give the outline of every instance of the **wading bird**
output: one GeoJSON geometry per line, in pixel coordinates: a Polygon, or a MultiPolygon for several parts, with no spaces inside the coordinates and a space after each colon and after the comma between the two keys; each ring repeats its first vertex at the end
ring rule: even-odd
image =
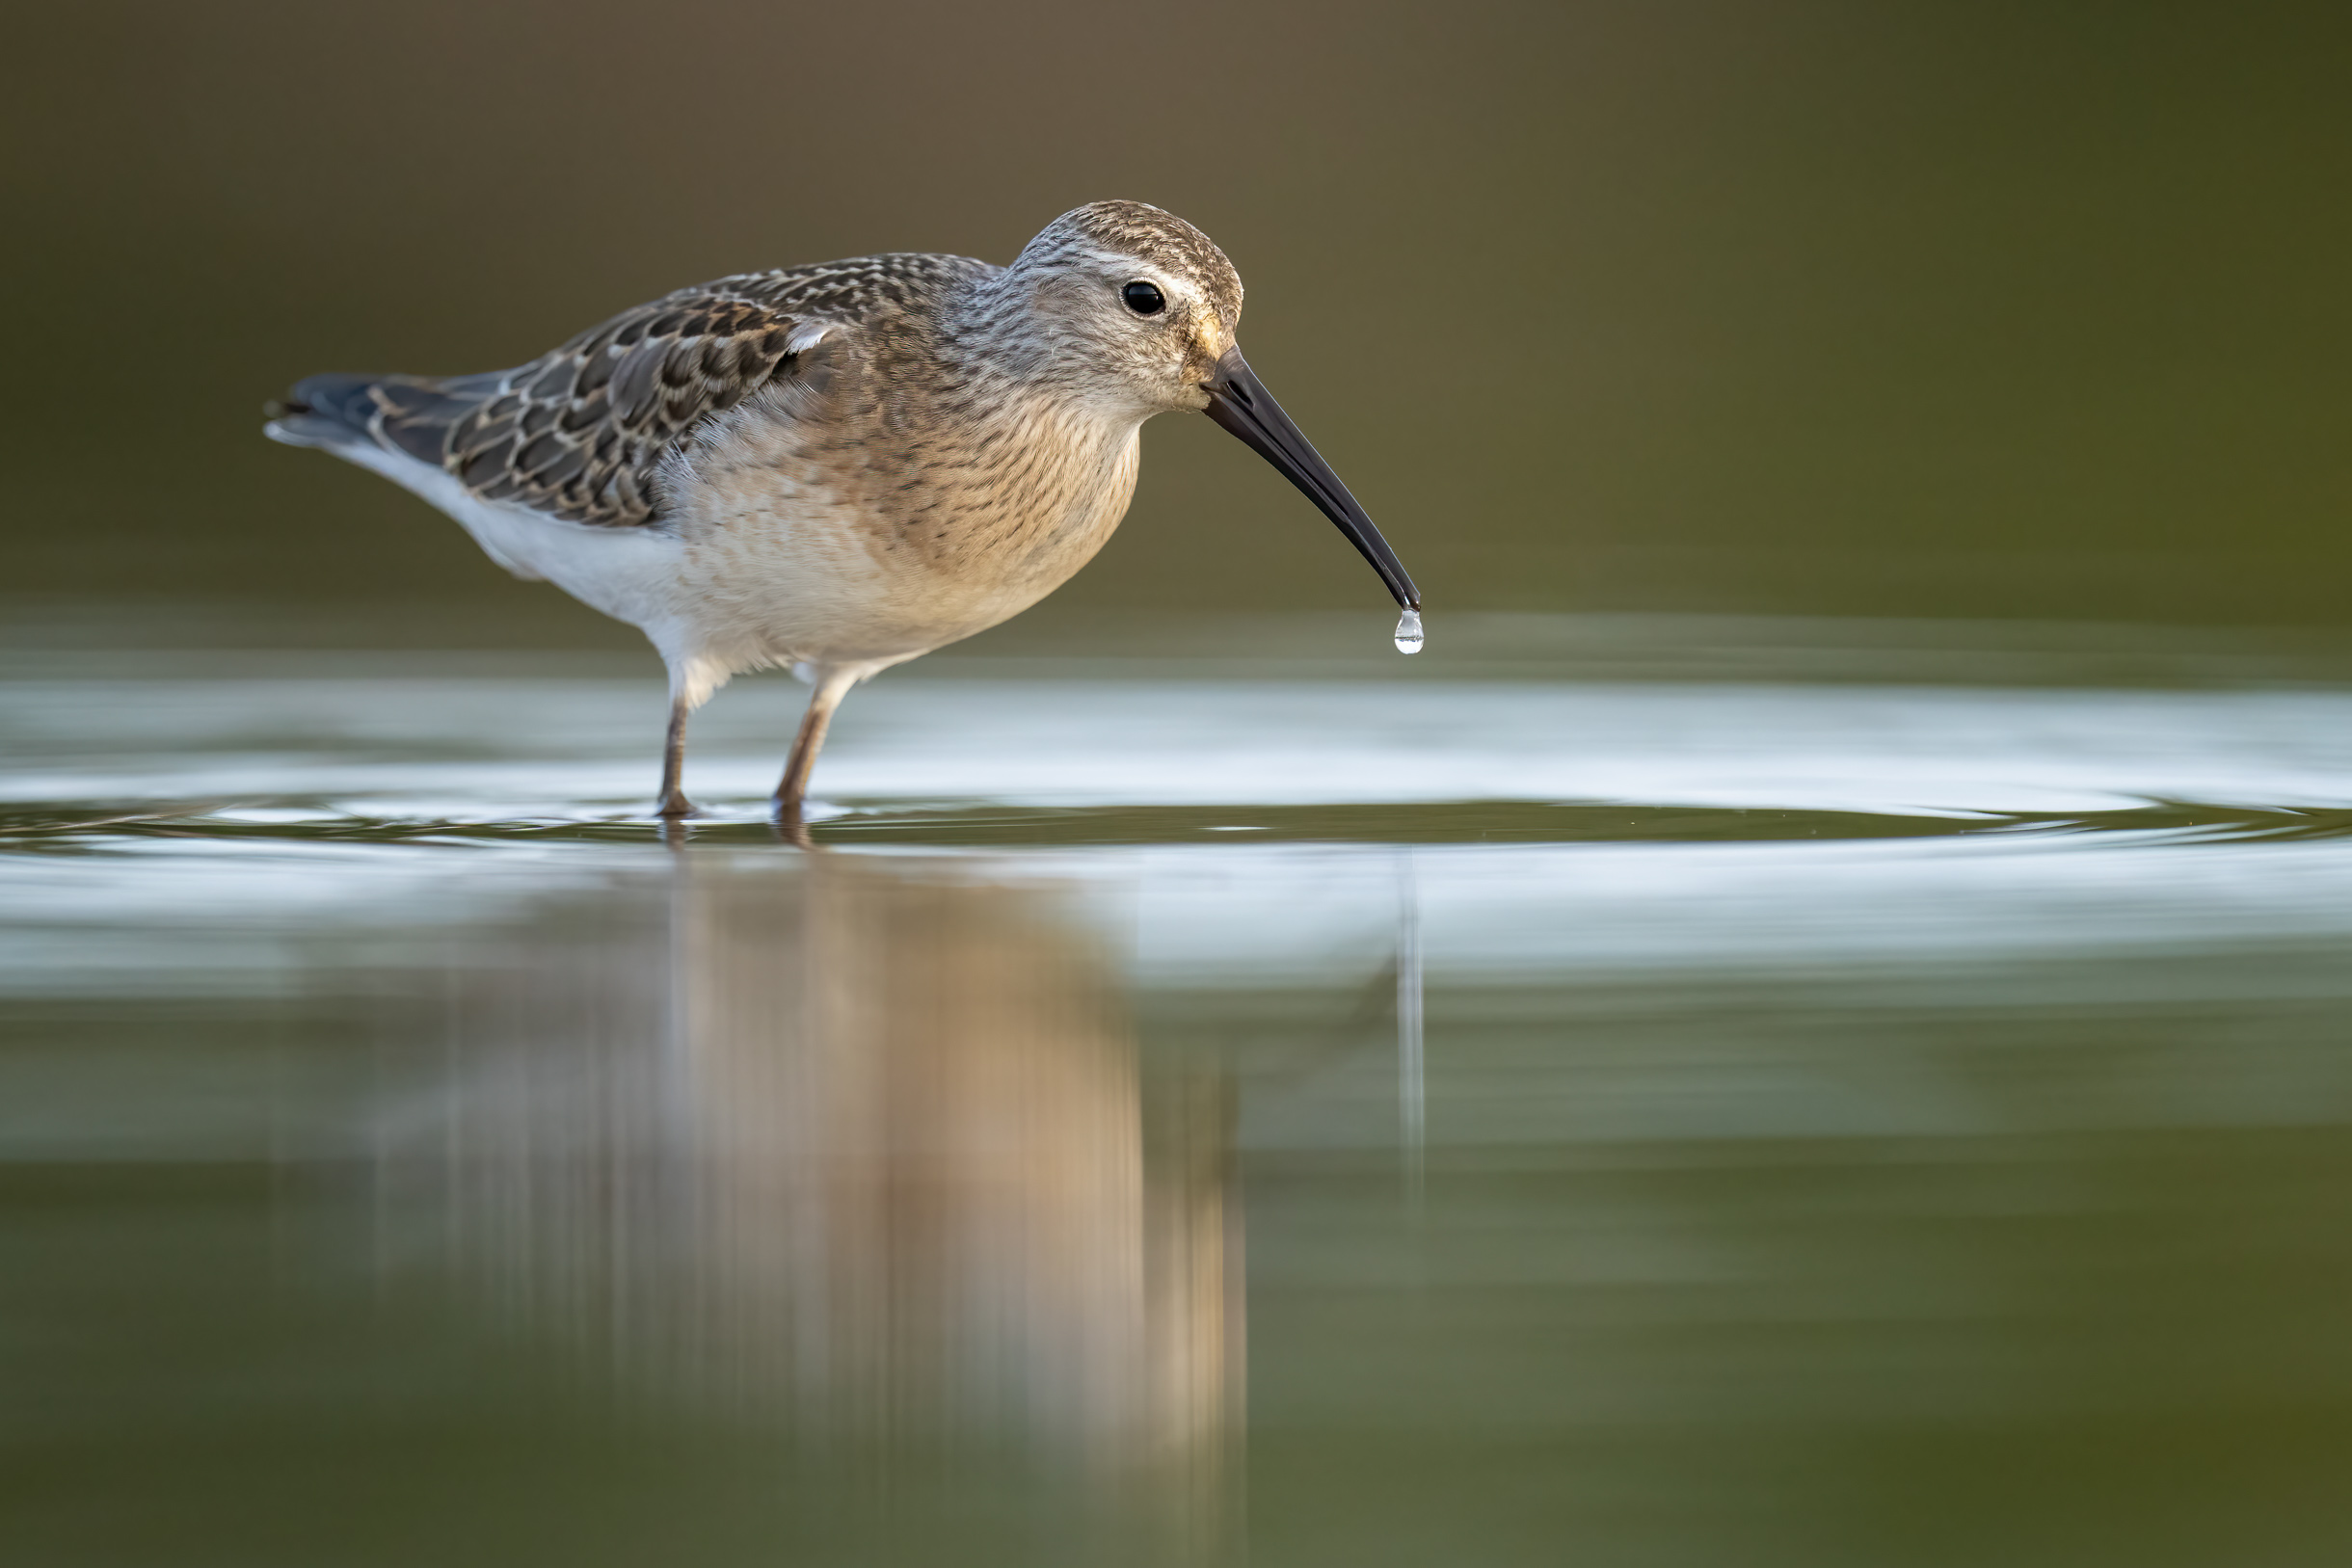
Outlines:
{"type": "Polygon", "coordinates": [[[1370,518],[1250,370],[1234,341],[1243,289],[1226,255],[1190,224],[1139,201],[1103,201],[1078,208],[1050,223],[1006,268],[949,254],[895,253],[729,277],[628,310],[518,369],[458,377],[314,375],[272,410],[267,434],[288,444],[320,447],[402,485],[455,518],[496,563],[643,629],[668,664],[672,696],[659,811],[669,818],[693,814],[681,781],[687,716],[735,672],[786,664],[814,689],[774,800],[779,817],[794,823],[833,710],[857,681],[1007,620],[1066,581],[1101,547],[1127,509],[1137,475],[1139,426],[1164,411],[1200,410],[1269,460],[1338,525],[1405,610],[1398,646],[1419,647],[1419,592],[1370,518]]]}

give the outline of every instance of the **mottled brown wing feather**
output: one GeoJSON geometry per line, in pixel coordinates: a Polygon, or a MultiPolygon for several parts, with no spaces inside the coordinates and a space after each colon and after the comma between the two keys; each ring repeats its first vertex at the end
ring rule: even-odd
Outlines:
{"type": "Polygon", "coordinates": [[[418,388],[427,395],[404,399],[399,384],[383,384],[376,395],[386,407],[380,439],[444,467],[482,499],[513,503],[578,522],[609,526],[639,526],[656,518],[653,478],[659,457],[698,422],[735,405],[766,384],[784,363],[797,318],[738,298],[689,291],[618,316],[498,380],[494,390],[453,418],[442,388],[418,388]]]}
{"type": "Polygon", "coordinates": [[[900,253],[734,277],[684,289],[620,314],[517,370],[451,379],[320,377],[296,387],[297,404],[334,407],[337,418],[394,450],[443,467],[478,496],[587,524],[621,527],[658,522],[660,500],[655,483],[662,457],[703,420],[733,408],[791,367],[793,334],[803,327],[860,325],[876,311],[903,306],[950,279],[994,272],[986,263],[947,255],[900,253]]]}

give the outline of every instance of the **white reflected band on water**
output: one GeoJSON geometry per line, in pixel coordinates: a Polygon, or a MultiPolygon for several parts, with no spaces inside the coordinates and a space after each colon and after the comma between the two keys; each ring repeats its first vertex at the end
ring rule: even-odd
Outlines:
{"type": "MultiPolygon", "coordinates": [[[[2278,805],[2340,803],[2352,765],[2352,694],[2329,689],[2232,692],[1473,682],[927,681],[880,679],[844,709],[815,785],[823,800],[875,805],[958,801],[1044,806],[1296,804],[1581,800],[1738,808],[1962,813],[2101,811],[2163,800],[2278,805]]],[[[298,802],[312,815],[534,821],[644,811],[651,787],[644,724],[659,719],[659,688],[582,678],[213,679],[195,673],[175,682],[51,678],[0,684],[0,799],[298,802]]],[[[709,806],[756,817],[796,710],[779,683],[751,682],[700,714],[690,783],[709,806]]]]}

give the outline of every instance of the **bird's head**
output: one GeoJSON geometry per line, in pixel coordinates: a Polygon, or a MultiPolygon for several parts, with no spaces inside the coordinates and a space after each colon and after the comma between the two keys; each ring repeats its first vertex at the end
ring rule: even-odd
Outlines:
{"type": "Polygon", "coordinates": [[[1025,378],[1111,415],[1137,420],[1174,410],[1202,411],[1267,459],[1331,518],[1379,574],[1401,606],[1419,608],[1419,592],[1368,516],[1250,370],[1236,342],[1243,290],[1239,275],[1220,249],[1192,225],[1147,203],[1113,199],[1079,207],[1058,217],[1027,245],[990,296],[992,336],[1018,360],[1025,378]]]}
{"type": "Polygon", "coordinates": [[[1232,347],[1243,302],[1242,280],[1222,252],[1197,228],[1162,209],[1136,201],[1102,201],[1065,212],[1029,242],[1005,275],[1040,352],[1032,374],[1043,372],[1091,400],[1138,416],[1207,406],[1206,386],[1219,359],[1232,347]]]}

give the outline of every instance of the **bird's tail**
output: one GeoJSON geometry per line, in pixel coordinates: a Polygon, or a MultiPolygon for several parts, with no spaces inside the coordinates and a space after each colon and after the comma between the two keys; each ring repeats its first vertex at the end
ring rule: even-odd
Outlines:
{"type": "Polygon", "coordinates": [[[300,381],[284,399],[264,404],[265,435],[287,444],[334,449],[369,445],[440,466],[450,429],[497,390],[503,377],[496,374],[436,380],[415,377],[321,374],[300,381]]]}

